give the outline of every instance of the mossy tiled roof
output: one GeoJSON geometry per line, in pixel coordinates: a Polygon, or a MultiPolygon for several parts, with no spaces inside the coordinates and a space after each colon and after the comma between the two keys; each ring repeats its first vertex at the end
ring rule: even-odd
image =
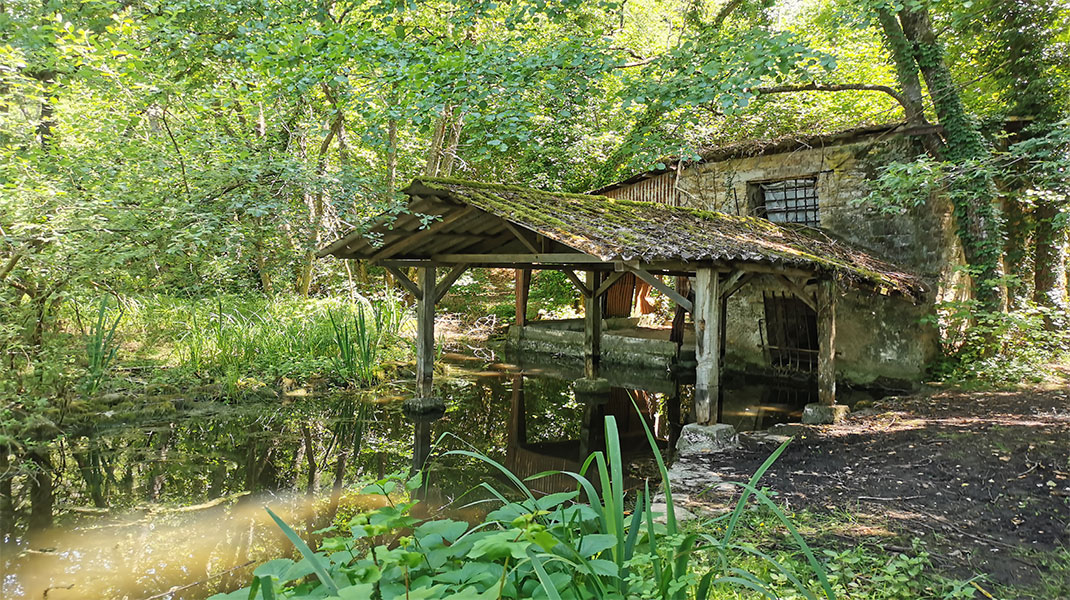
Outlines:
{"type": "MultiPolygon", "coordinates": [[[[546,192],[522,187],[437,178],[419,178],[403,191],[413,195],[433,195],[455,204],[472,206],[579,251],[606,261],[639,261],[645,263],[671,261],[687,263],[713,262],[731,265],[760,264],[793,268],[834,275],[848,282],[868,284],[881,289],[917,296],[925,287],[917,277],[891,264],[872,256],[864,250],[811,227],[778,224],[759,218],[588,195],[546,192]]],[[[320,252],[334,254],[338,243],[320,252]]]]}

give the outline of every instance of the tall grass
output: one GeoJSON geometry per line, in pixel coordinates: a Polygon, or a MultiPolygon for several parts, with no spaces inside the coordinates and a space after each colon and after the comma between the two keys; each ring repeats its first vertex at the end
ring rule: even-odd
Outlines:
{"type": "Polygon", "coordinates": [[[116,359],[118,348],[116,340],[116,332],[123,315],[121,307],[114,319],[110,319],[108,308],[108,297],[105,296],[98,302],[96,316],[88,331],[82,330],[85,338],[87,365],[86,374],[83,386],[84,392],[87,396],[94,396],[98,391],[108,370],[116,359]]]}
{"type": "Polygon", "coordinates": [[[368,385],[375,382],[381,354],[391,341],[397,339],[404,314],[400,304],[389,297],[387,301],[358,306],[355,316],[348,319],[343,315],[336,316],[334,312],[327,311],[334,332],[338,355],[336,362],[338,369],[351,382],[368,385]],[[370,311],[372,319],[367,318],[370,311]]]}
{"type": "Polygon", "coordinates": [[[349,324],[353,352],[363,353],[366,367],[357,378],[359,382],[370,383],[377,364],[382,361],[401,357],[407,353],[407,347],[397,334],[407,317],[405,307],[395,298],[388,296],[372,300],[360,298],[355,302],[343,298],[301,299],[296,298],[268,299],[232,297],[198,300],[185,300],[162,296],[143,296],[123,299],[128,317],[123,325],[130,331],[130,338],[141,340],[140,354],[143,360],[172,367],[172,376],[182,378],[194,377],[231,384],[246,378],[265,382],[285,377],[300,380],[316,377],[344,382],[351,382],[354,372],[347,367],[360,357],[345,355],[350,351],[339,344],[337,324],[349,324]],[[361,333],[354,331],[362,319],[365,326],[361,333]]]}
{"type": "MultiPolygon", "coordinates": [[[[328,595],[346,598],[521,598],[544,597],[551,600],[609,598],[704,599],[750,591],[772,599],[785,592],[811,600],[836,598],[821,564],[781,510],[755,485],[787,445],[779,447],[743,487],[744,492],[731,513],[704,523],[703,531],[683,530],[677,522],[666,470],[651,431],[646,431],[664,482],[666,512],[663,524],[653,510],[649,486],[637,493],[629,516],[618,429],[613,416],[605,420],[606,451],[592,453],[578,473],[564,473],[577,481],[576,491],[536,497],[530,486],[493,459],[469,450],[454,450],[444,454],[479,459],[500,473],[523,499],[513,502],[506,498],[513,495],[486,482],[480,485],[503,504],[476,526],[448,519],[420,521],[409,512],[415,503],[394,504],[391,495],[403,480],[384,480],[368,489],[386,495],[391,506],[354,517],[343,530],[343,536],[326,539],[319,552],[313,552],[285,522],[271,515],[303,556],[303,561],[275,560],[256,569],[251,587],[214,598],[313,598],[328,595]],[[787,566],[735,538],[741,517],[752,499],[765,506],[787,528],[817,583],[804,583],[796,572],[798,565],[787,566]],[[757,561],[764,564],[758,575],[742,566],[757,561]],[[776,572],[777,583],[760,575],[776,572]]],[[[537,474],[531,480],[562,473],[537,474]]],[[[408,481],[409,490],[420,484],[408,481]]]]}

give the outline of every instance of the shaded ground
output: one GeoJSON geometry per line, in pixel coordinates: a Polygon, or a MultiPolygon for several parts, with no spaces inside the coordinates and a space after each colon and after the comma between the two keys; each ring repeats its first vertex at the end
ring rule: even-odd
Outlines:
{"type": "MultiPolygon", "coordinates": [[[[1048,590],[1046,597],[1070,597],[1069,570],[1052,570],[1046,559],[1061,551],[1065,563],[1070,540],[1070,391],[1064,388],[1007,392],[940,391],[931,395],[888,398],[854,414],[845,424],[823,427],[798,427],[795,440],[761,481],[794,510],[843,511],[872,522],[874,516],[904,538],[919,537],[927,541],[940,567],[961,578],[981,574],[993,585],[1048,590]]],[[[686,462],[729,480],[746,480],[769,455],[771,446],[687,458],[686,462]]],[[[716,503],[716,492],[702,492],[703,484],[681,485],[693,498],[716,503]]],[[[864,527],[846,541],[865,543],[864,527]]]]}

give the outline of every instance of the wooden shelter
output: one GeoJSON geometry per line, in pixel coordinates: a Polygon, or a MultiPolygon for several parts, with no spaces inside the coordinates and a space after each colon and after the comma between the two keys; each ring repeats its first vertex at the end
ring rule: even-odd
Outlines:
{"type": "Polygon", "coordinates": [[[697,356],[695,402],[697,421],[707,423],[716,417],[720,382],[721,344],[726,300],[756,274],[773,275],[819,313],[818,385],[820,403],[835,404],[835,346],[837,285],[851,286],[884,294],[899,294],[916,299],[926,290],[919,278],[815,228],[773,223],[764,219],[596,196],[545,192],[521,187],[422,177],[402,190],[410,199],[401,213],[384,215],[322,249],[317,255],[369,261],[387,268],[418,301],[417,396],[432,397],[435,304],[466,269],[476,267],[562,270],[585,298],[585,374],[597,378],[601,335],[600,297],[623,275],[630,272],[666,295],[691,315],[695,326],[697,356]],[[661,281],[658,274],[694,278],[692,301],[661,281]],[[412,281],[402,269],[416,267],[418,281],[412,281]]]}

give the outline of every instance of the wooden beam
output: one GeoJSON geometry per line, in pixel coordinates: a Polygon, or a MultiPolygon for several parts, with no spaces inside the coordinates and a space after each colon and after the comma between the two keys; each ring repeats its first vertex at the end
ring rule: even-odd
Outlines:
{"type": "MultiPolygon", "coordinates": [[[[486,238],[486,241],[477,245],[471,246],[466,254],[482,256],[484,261],[488,259],[492,259],[496,256],[495,252],[499,250],[505,245],[511,243],[514,239],[511,232],[505,231],[492,237],[486,238]]],[[[457,262],[465,262],[463,261],[451,261],[451,264],[457,262]]],[[[432,255],[433,256],[442,256],[442,254],[432,255]]]]}
{"type": "Polygon", "coordinates": [[[731,270],[741,270],[752,273],[764,274],[783,275],[791,277],[799,276],[814,277],[813,271],[791,267],[786,267],[740,262],[730,264],[731,270]]]}
{"type": "Polygon", "coordinates": [[[566,269],[563,272],[580,292],[584,298],[588,298],[592,295],[592,291],[584,284],[573,271],[566,269]]]}
{"type": "Polygon", "coordinates": [[[612,286],[616,282],[628,272],[626,271],[615,271],[604,281],[603,281],[599,287],[594,293],[595,297],[600,297],[606,293],[612,286]]]}
{"type": "Polygon", "coordinates": [[[467,269],[468,265],[461,264],[456,266],[440,281],[436,284],[435,291],[435,303],[439,302],[448,292],[453,284],[467,269]]]}
{"type": "MultiPolygon", "coordinates": [[[[584,355],[585,377],[589,379],[596,379],[598,375],[598,369],[600,361],[602,315],[600,299],[593,294],[587,294],[585,301],[584,332],[584,355]]],[[[593,271],[586,271],[586,287],[589,291],[599,288],[600,273],[593,271]]]]}
{"type": "Polygon", "coordinates": [[[459,232],[463,233],[483,235],[486,236],[490,232],[504,229],[501,225],[501,219],[493,214],[486,213],[481,214],[466,222],[459,232]]]}
{"type": "Polygon", "coordinates": [[[517,239],[521,241],[524,246],[530,251],[535,254],[539,254],[540,249],[533,243],[518,229],[511,223],[509,221],[502,219],[502,222],[507,229],[514,234],[517,239]]]}
{"type": "Polygon", "coordinates": [[[784,284],[792,293],[813,310],[817,312],[818,309],[816,300],[814,295],[806,292],[805,288],[786,276],[777,274],[776,278],[784,284]]]}
{"type": "Polygon", "coordinates": [[[418,304],[417,319],[417,354],[416,393],[418,398],[429,398],[433,396],[433,373],[435,334],[434,334],[436,275],[436,267],[422,267],[420,274],[421,287],[423,294],[418,304]]]}
{"type": "Polygon", "coordinates": [[[719,275],[711,269],[700,268],[697,272],[694,289],[695,297],[695,310],[692,314],[695,325],[696,349],[696,381],[694,400],[696,419],[699,424],[708,424],[715,421],[719,411],[720,373],[720,329],[722,321],[720,313],[721,299],[719,292],[719,275]]]}
{"type": "MultiPolygon", "coordinates": [[[[694,306],[689,300],[668,286],[644,269],[628,267],[628,270],[632,272],[638,277],[673,300],[678,305],[694,315],[694,306]]],[[[715,273],[712,269],[700,269],[700,271],[715,273]]]]}
{"type": "Polygon", "coordinates": [[[406,274],[397,267],[393,266],[384,266],[408,292],[414,296],[417,300],[421,300],[423,296],[422,290],[412,281],[408,278],[406,274]]]}
{"type": "Polygon", "coordinates": [[[471,263],[481,262],[488,263],[507,263],[518,264],[523,263],[536,264],[540,263],[551,264],[610,264],[598,257],[581,253],[549,253],[545,254],[496,254],[492,255],[480,254],[447,254],[433,255],[430,260],[446,263],[460,263],[464,262],[471,263]]]}
{"type": "Polygon", "coordinates": [[[419,230],[401,240],[383,247],[370,257],[371,261],[390,257],[412,248],[425,239],[463,219],[479,212],[478,208],[470,206],[463,209],[444,215],[441,220],[431,224],[427,227],[419,230]]]}
{"type": "Polygon", "coordinates": [[[836,319],[836,302],[837,294],[836,285],[833,280],[829,279],[818,283],[817,296],[818,354],[818,399],[820,404],[829,405],[835,404],[836,398],[836,367],[835,363],[836,319]]]}

